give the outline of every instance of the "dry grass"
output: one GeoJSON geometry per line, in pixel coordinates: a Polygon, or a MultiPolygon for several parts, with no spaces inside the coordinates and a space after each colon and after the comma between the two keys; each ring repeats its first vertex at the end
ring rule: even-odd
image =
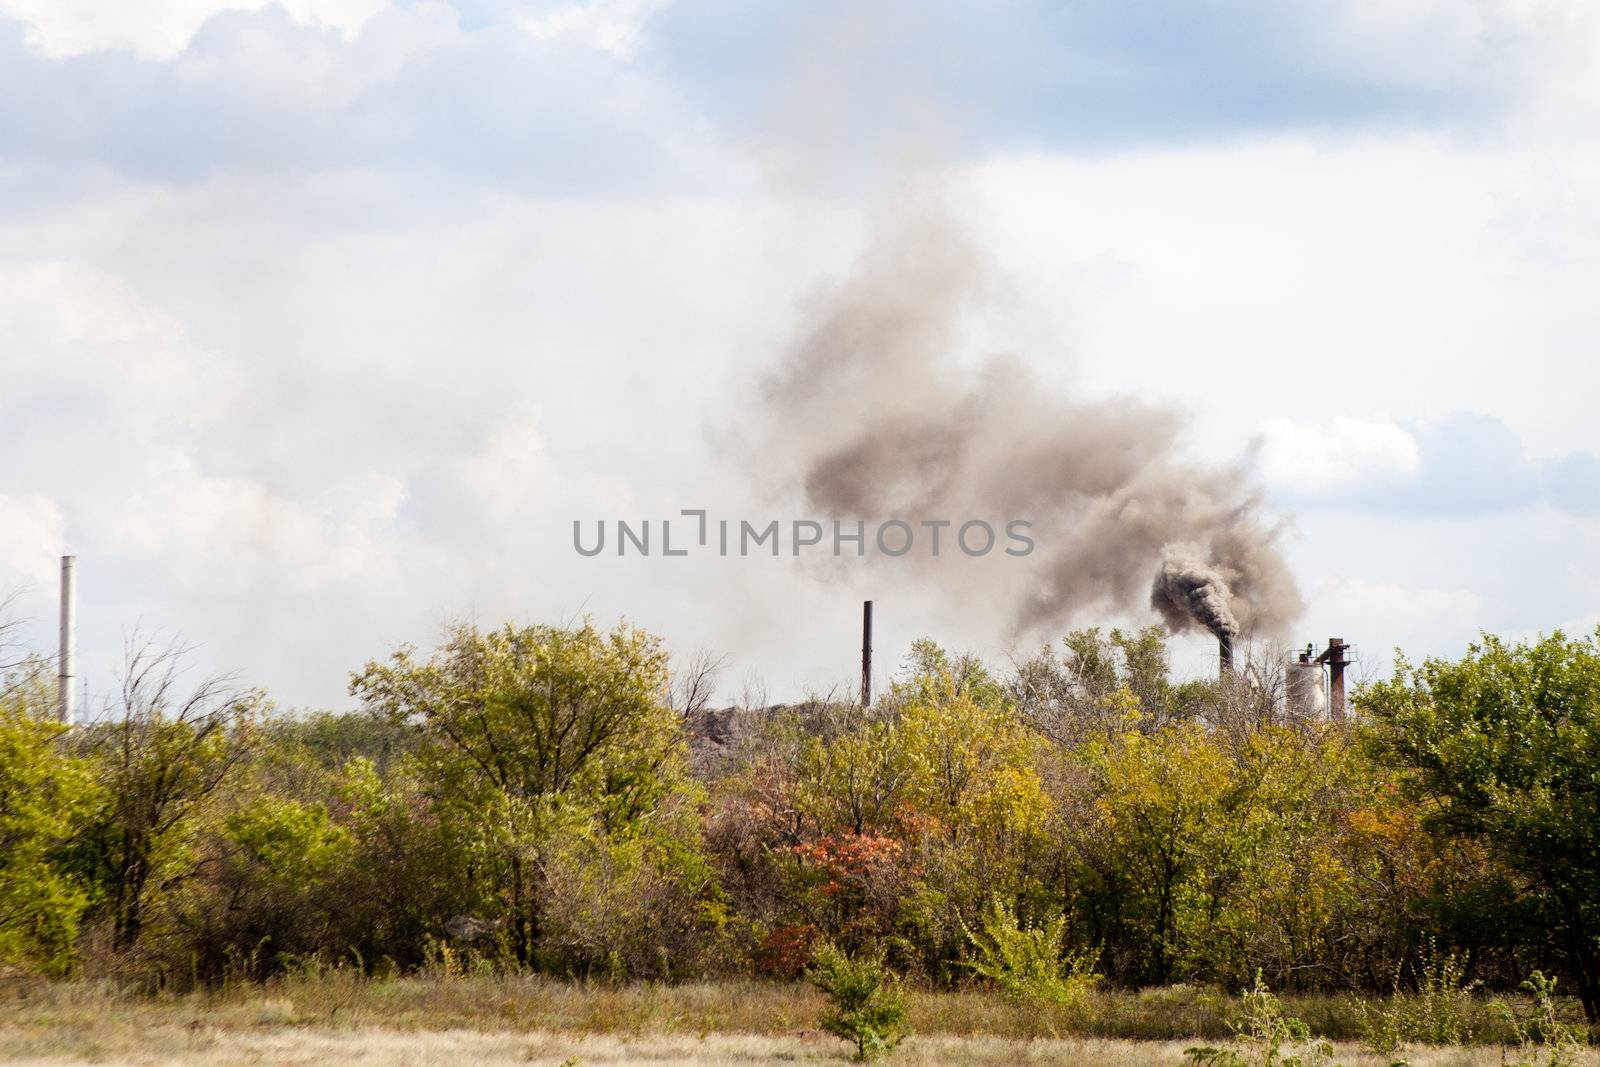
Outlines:
{"type": "MultiPolygon", "coordinates": [[[[50,1064],[392,1064],[488,1067],[500,1064],[844,1063],[845,1045],[812,1029],[821,1007],[816,993],[803,985],[733,982],[661,986],[588,986],[529,977],[410,978],[384,982],[337,970],[210,992],[150,997],[134,995],[107,983],[14,981],[0,988],[0,1062],[50,1064]]],[[[1097,995],[1084,1013],[1023,1009],[987,992],[918,992],[912,1000],[914,1037],[891,1061],[896,1064],[1181,1064],[1185,1047],[1224,1034],[1228,1001],[1202,990],[1174,989],[1097,995]]],[[[1412,1067],[1485,1066],[1502,1063],[1498,1046],[1412,1051],[1412,1067]]],[[[1323,1033],[1318,1014],[1342,1023],[1337,999],[1302,998],[1287,1005],[1323,1033]]],[[[1337,1051],[1345,1067],[1386,1063],[1345,1041],[1337,1051]]]]}
{"type": "MultiPolygon", "coordinates": [[[[305,1028],[269,1024],[254,1030],[223,1030],[207,1027],[86,1027],[73,1035],[19,1040],[9,1029],[0,1032],[0,1056],[9,1064],[61,1067],[74,1063],[107,1067],[196,1067],[220,1064],[309,1065],[338,1063],[427,1067],[496,1067],[533,1064],[597,1067],[601,1065],[728,1065],[849,1062],[842,1043],[811,1033],[779,1037],[745,1034],[615,1036],[501,1032],[305,1028]]],[[[891,1058],[894,1065],[972,1064],[977,1065],[1052,1064],[1115,1067],[1186,1063],[1184,1042],[1141,1042],[1121,1040],[926,1036],[910,1040],[891,1058]]],[[[1426,1050],[1409,1058],[1412,1067],[1488,1067],[1502,1063],[1497,1049],[1483,1048],[1426,1050]]],[[[1377,1067],[1389,1062],[1347,1045],[1336,1047],[1336,1059],[1347,1067],[1377,1067]]]]}

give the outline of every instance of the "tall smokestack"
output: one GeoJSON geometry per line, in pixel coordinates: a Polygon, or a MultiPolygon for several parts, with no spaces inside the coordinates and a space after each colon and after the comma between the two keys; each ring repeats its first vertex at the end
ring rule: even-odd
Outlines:
{"type": "Polygon", "coordinates": [[[1233,668],[1233,656],[1232,639],[1230,635],[1223,633],[1218,636],[1220,668],[1220,676],[1225,676],[1231,673],[1233,668]]]}
{"type": "Polygon", "coordinates": [[[1327,650],[1317,657],[1317,663],[1327,663],[1329,671],[1329,707],[1331,719],[1335,722],[1345,722],[1346,715],[1345,668],[1351,663],[1347,657],[1349,647],[1341,638],[1333,637],[1329,639],[1327,650]]]}
{"type": "Polygon", "coordinates": [[[863,604],[863,623],[861,683],[861,703],[863,708],[870,707],[872,696],[871,663],[872,649],[872,630],[873,602],[867,599],[863,604]]]}
{"type": "Polygon", "coordinates": [[[75,556],[68,555],[61,558],[58,696],[57,718],[61,722],[69,725],[74,721],[75,703],[75,556]]]}

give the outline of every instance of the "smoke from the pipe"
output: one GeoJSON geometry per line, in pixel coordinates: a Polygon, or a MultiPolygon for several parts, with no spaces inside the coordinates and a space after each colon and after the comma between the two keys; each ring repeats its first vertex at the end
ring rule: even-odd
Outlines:
{"type": "MultiPolygon", "coordinates": [[[[777,372],[765,383],[763,472],[803,492],[809,507],[842,519],[1031,519],[1037,549],[1026,558],[1005,559],[1006,575],[1022,574],[1009,610],[1017,633],[1061,625],[1088,609],[1142,612],[1152,603],[1175,630],[1197,621],[1215,633],[1276,635],[1303,610],[1300,595],[1277,546],[1278,528],[1261,514],[1257,495],[1239,468],[1206,468],[1186,462],[1177,455],[1180,413],[1129,399],[1085,400],[1053,393],[1017,360],[998,356],[971,368],[956,357],[972,344],[972,325],[1005,304],[1006,291],[947,205],[948,184],[938,179],[909,189],[875,224],[854,275],[804,308],[795,338],[777,372]]],[[[941,560],[917,557],[942,582],[963,583],[979,572],[990,585],[1001,572],[947,552],[941,560]]]]}
{"type": "Polygon", "coordinates": [[[1239,634],[1239,625],[1231,606],[1232,595],[1227,578],[1208,562],[1200,546],[1189,541],[1168,545],[1163,552],[1161,565],[1152,584],[1151,603],[1171,629],[1184,630],[1191,620],[1200,624],[1220,639],[1230,640],[1239,634]]]}

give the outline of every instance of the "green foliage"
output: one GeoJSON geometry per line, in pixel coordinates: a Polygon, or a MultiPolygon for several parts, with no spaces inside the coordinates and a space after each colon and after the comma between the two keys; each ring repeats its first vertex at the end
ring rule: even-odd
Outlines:
{"type": "Polygon", "coordinates": [[[1521,987],[1533,1001],[1529,1009],[1519,1012],[1502,1002],[1497,1002],[1494,1006],[1510,1024],[1516,1041],[1516,1052],[1520,1058],[1508,1062],[1509,1067],[1574,1067],[1580,1063],[1584,1044],[1576,1030],[1560,1019],[1555,991],[1557,980],[1535,970],[1521,987]]]}
{"type": "Polygon", "coordinates": [[[1242,993],[1240,1011],[1229,1023],[1237,1043],[1245,1050],[1204,1046],[1187,1049],[1185,1055],[1197,1064],[1206,1067],[1247,1067],[1254,1062],[1266,1067],[1327,1067],[1332,1064],[1333,1045],[1324,1039],[1314,1037],[1306,1024],[1298,1018],[1285,1015],[1280,1000],[1270,991],[1257,971],[1253,985],[1242,993]]]}
{"type": "Polygon", "coordinates": [[[441,652],[419,664],[409,649],[400,650],[386,663],[371,663],[352,683],[352,690],[371,709],[423,726],[440,779],[453,779],[453,786],[496,790],[520,805],[537,811],[568,800],[580,800],[613,826],[648,813],[671,789],[685,758],[679,722],[666,704],[667,658],[656,638],[625,625],[605,635],[587,624],[573,629],[539,626],[482,633],[466,625],[454,628],[441,652]]]}
{"type": "Polygon", "coordinates": [[[898,978],[884,966],[880,956],[864,955],[852,958],[828,942],[817,949],[806,976],[826,997],[828,1005],[819,1023],[823,1030],[854,1044],[857,1060],[863,1061],[893,1050],[909,1034],[906,1029],[907,1009],[904,991],[898,978]]]}
{"type": "Polygon", "coordinates": [[[1042,848],[1051,806],[1038,770],[1041,739],[1020,722],[981,666],[949,660],[937,646],[920,642],[914,676],[896,683],[891,714],[855,715],[799,743],[792,784],[782,801],[798,818],[799,839],[784,850],[801,861],[795,885],[803,890],[789,919],[816,926],[824,936],[850,948],[893,938],[899,964],[953,979],[965,942],[960,916],[978,912],[996,891],[1020,897],[1036,884],[1029,871],[1042,848]]]}
{"type": "Polygon", "coordinates": [[[482,829],[428,793],[429,786],[413,760],[402,760],[383,775],[372,761],[357,756],[325,785],[328,807],[351,836],[351,863],[334,883],[338,888],[338,940],[325,946],[331,956],[351,955],[387,966],[410,968],[421,964],[429,939],[444,933],[443,926],[451,917],[489,914],[491,890],[475,873],[474,864],[482,862],[482,829]]]}
{"type": "Polygon", "coordinates": [[[1065,902],[1083,942],[1100,945],[1115,981],[1139,985],[1191,981],[1247,984],[1260,967],[1274,983],[1343,983],[1372,968],[1375,955],[1386,969],[1394,924],[1405,918],[1388,897],[1408,891],[1399,881],[1412,842],[1394,839],[1397,802],[1373,767],[1337,728],[1261,724],[1244,731],[1223,731],[1197,719],[1177,719],[1149,727],[1127,689],[1119,691],[1130,709],[1122,729],[1071,748],[1058,773],[1056,832],[1065,845],[1077,893],[1065,902]]]}
{"type": "MultiPolygon", "coordinates": [[[[574,628],[508,626],[486,634],[468,626],[455,627],[440,652],[420,663],[409,649],[399,651],[386,663],[371,663],[351,684],[371,712],[420,726],[423,736],[416,762],[433,800],[432,811],[450,838],[460,843],[483,890],[482,899],[506,926],[511,949],[520,964],[534,963],[544,940],[555,872],[569,874],[573,835],[590,834],[608,863],[620,858],[634,889],[659,884],[644,866],[626,859],[632,836],[686,790],[686,750],[680,720],[667,705],[668,661],[656,638],[626,625],[604,634],[587,624],[574,628]]],[[[567,909],[565,933],[586,941],[600,928],[631,933],[637,918],[580,916],[567,909]]]]}
{"type": "Polygon", "coordinates": [[[161,902],[159,940],[144,950],[153,967],[171,981],[231,981],[261,978],[343,944],[342,929],[350,916],[359,914],[366,903],[349,895],[354,851],[349,829],[334,823],[325,805],[263,793],[240,798],[239,806],[205,828],[194,845],[198,868],[180,884],[166,887],[161,902]]]}
{"type": "Polygon", "coordinates": [[[820,835],[844,832],[860,835],[893,827],[903,810],[910,773],[897,731],[891,723],[870,720],[851,725],[834,737],[812,736],[802,742],[793,794],[794,804],[820,835]]]}
{"type": "Polygon", "coordinates": [[[381,771],[386,771],[397,762],[414,753],[421,735],[413,723],[395,722],[391,717],[367,714],[342,714],[325,711],[317,711],[300,717],[275,719],[267,728],[269,742],[279,751],[294,751],[323,769],[335,771],[357,758],[366,759],[381,771]]]}
{"type": "Polygon", "coordinates": [[[978,957],[967,965],[975,972],[993,981],[1008,997],[1021,1002],[1041,1002],[1072,1006],[1081,1005],[1087,993],[1101,977],[1094,970],[1096,951],[1068,952],[1064,945],[1066,919],[1063,914],[1039,924],[1019,920],[1016,909],[995,898],[989,910],[981,917],[979,931],[966,931],[978,957]]]}
{"type": "Polygon", "coordinates": [[[682,805],[632,832],[607,833],[594,821],[561,835],[550,847],[545,860],[546,926],[541,958],[547,969],[560,973],[621,979],[672,979],[695,975],[706,963],[725,918],[712,869],[694,843],[693,811],[682,805]]]}
{"type": "Polygon", "coordinates": [[[1211,869],[1231,852],[1227,839],[1239,786],[1238,770],[1226,751],[1196,723],[1150,733],[1131,732],[1111,742],[1093,742],[1083,751],[1091,797],[1073,828],[1073,840],[1085,860],[1086,881],[1113,911],[1095,916],[1111,935],[1137,953],[1130,979],[1162,985],[1183,977],[1182,949],[1199,938],[1197,926],[1212,914],[1211,869]]]}
{"type": "Polygon", "coordinates": [[[1515,875],[1505,883],[1507,914],[1524,914],[1533,934],[1551,932],[1569,967],[1590,1021],[1600,1020],[1600,849],[1595,848],[1595,827],[1600,820],[1600,706],[1600,637],[1573,641],[1558,632],[1531,644],[1511,643],[1487,635],[1459,662],[1430,659],[1417,668],[1400,659],[1393,678],[1362,691],[1358,704],[1374,720],[1374,745],[1383,756],[1406,770],[1412,795],[1426,806],[1425,824],[1434,832],[1479,844],[1515,875]]]}
{"type": "Polygon", "coordinates": [[[67,848],[98,800],[98,790],[84,761],[64,755],[59,745],[66,728],[44,718],[49,698],[35,686],[19,686],[0,696],[0,964],[19,964],[49,974],[63,974],[74,966],[79,921],[89,903],[88,889],[66,864],[67,848]]]}
{"type": "Polygon", "coordinates": [[[932,819],[967,840],[1004,835],[1009,844],[1040,829],[1049,807],[1034,762],[1037,741],[1005,706],[984,706],[951,678],[928,683],[921,698],[902,711],[894,740],[902,752],[906,771],[905,797],[921,818],[932,819]]]}
{"type": "Polygon", "coordinates": [[[1146,728],[1166,724],[1180,709],[1177,694],[1168,677],[1166,634],[1160,627],[1150,627],[1131,634],[1115,629],[1106,634],[1098,628],[1077,629],[1063,636],[1059,651],[1050,647],[1020,663],[1008,688],[1011,700],[1022,717],[1045,735],[1061,743],[1075,745],[1089,738],[1117,736],[1141,720],[1146,728]]]}
{"type": "Polygon", "coordinates": [[[896,681],[890,697],[897,700],[931,702],[957,695],[983,707],[999,707],[1006,702],[1005,688],[975,654],[965,653],[954,656],[930,639],[915,640],[906,661],[904,677],[896,681]]]}
{"type": "Polygon", "coordinates": [[[207,821],[215,814],[216,803],[260,739],[255,727],[266,702],[260,693],[238,691],[219,679],[206,680],[191,689],[179,687],[181,665],[176,651],[137,647],[126,663],[120,705],[113,721],[86,729],[76,742],[93,760],[103,789],[103,803],[76,847],[79,858],[96,886],[96,911],[111,922],[113,948],[125,952],[139,948],[149,922],[162,919],[170,887],[185,884],[205,860],[201,847],[207,821]]]}
{"type": "Polygon", "coordinates": [[[351,848],[350,834],[345,828],[332,824],[326,807],[267,795],[230,814],[225,821],[225,835],[228,841],[239,848],[260,879],[286,887],[302,886],[325,877],[348,861],[351,848]]]}
{"type": "Polygon", "coordinates": [[[1364,1000],[1357,1001],[1364,1044],[1378,1055],[1394,1056],[1413,1043],[1440,1046],[1470,1043],[1474,1035],[1470,1017],[1473,990],[1480,984],[1466,979],[1465,958],[1439,952],[1434,941],[1429,939],[1419,959],[1411,969],[1412,993],[1403,989],[1406,968],[1402,965],[1396,969],[1392,994],[1386,1004],[1375,1006],[1364,1000]]]}
{"type": "MultiPolygon", "coordinates": [[[[1084,1005],[1098,969],[1116,986],[1248,987],[1238,1038],[1271,1061],[1315,1060],[1316,1049],[1266,990],[1334,993],[1349,1034],[1359,1013],[1371,1048],[1490,1039],[1461,952],[1473,945],[1473,978],[1500,990],[1553,959],[1583,996],[1596,965],[1599,645],[1556,638],[1513,647],[1488,638],[1460,663],[1431,662],[1359,694],[1369,727],[1275,720],[1263,687],[1171,683],[1162,633],[1080,630],[1004,678],[978,659],[918,641],[904,673],[873,708],[821,700],[790,708],[705,710],[688,725],[669,708],[666,657],[657,639],[627,626],[606,633],[587,625],[453,629],[432,655],[404,651],[355,677],[359,713],[259,721],[263,698],[213,684],[179,692],[170,658],[136,653],[121,704],[105,723],[64,733],[43,720],[48,685],[11,685],[0,703],[0,965],[61,973],[77,961],[170,986],[344,965],[390,974],[429,966],[451,975],[527,968],[565,976],[678,980],[723,970],[796,976],[819,941],[833,944],[813,971],[840,989],[898,995],[898,975],[937,988],[977,974],[1029,1005],[1084,1005]],[[1394,978],[1394,995],[1369,1004],[1350,999],[1394,978]],[[1417,943],[1429,948],[1414,966],[1395,957],[1417,943]]],[[[1204,1033],[1221,1032],[1209,994],[1184,994],[1204,1033]]],[[[835,1011],[842,1027],[881,1021],[870,999],[835,1011]]],[[[1526,1036],[1558,1032],[1552,993],[1546,1019],[1518,1019],[1526,1036]]]]}

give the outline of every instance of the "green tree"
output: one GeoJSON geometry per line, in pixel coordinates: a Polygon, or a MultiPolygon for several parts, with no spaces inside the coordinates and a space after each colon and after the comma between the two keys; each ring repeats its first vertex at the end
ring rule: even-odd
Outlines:
{"type": "Polygon", "coordinates": [[[113,947],[125,951],[137,945],[154,903],[163,891],[187,878],[197,860],[193,849],[206,807],[251,752],[255,742],[254,726],[266,701],[260,693],[239,691],[222,678],[205,680],[190,690],[180,686],[181,651],[145,645],[132,648],[124,669],[119,706],[112,721],[86,729],[79,743],[93,758],[104,789],[104,804],[80,844],[79,855],[94,875],[112,923],[113,947]]]}
{"type": "Polygon", "coordinates": [[[948,678],[942,691],[931,682],[922,698],[902,711],[895,738],[906,768],[906,794],[920,816],[934,819],[964,840],[986,835],[998,836],[1011,846],[1019,838],[1037,831],[1046,813],[1046,799],[1033,761],[1039,742],[1005,705],[985,706],[948,678]]]}
{"type": "Polygon", "coordinates": [[[1106,634],[1096,627],[1071,631],[1061,639],[1061,652],[1050,646],[1018,664],[1009,688],[1010,698],[1022,718],[1047,737],[1071,747],[1093,737],[1114,738],[1128,727],[1127,711],[1137,711],[1143,729],[1152,729],[1164,724],[1176,708],[1176,692],[1169,681],[1165,630],[1154,626],[1129,634],[1115,629],[1106,634]]]}
{"type": "Polygon", "coordinates": [[[997,707],[1006,703],[1005,687],[997,680],[978,656],[970,652],[952,656],[932,639],[924,638],[915,641],[905,663],[904,677],[896,681],[891,694],[896,700],[937,698],[941,696],[960,695],[986,707],[997,707]]]}
{"type": "Polygon", "coordinates": [[[439,936],[441,923],[456,917],[494,913],[499,888],[481,874],[484,858],[482,821],[469,818],[436,796],[436,787],[413,758],[401,760],[382,775],[372,761],[359,757],[348,761],[333,784],[332,804],[344,814],[341,823],[350,831],[353,853],[341,899],[342,927],[349,931],[347,944],[369,962],[386,958],[405,968],[423,963],[430,938],[439,936]]]}
{"type": "Polygon", "coordinates": [[[1372,720],[1373,739],[1382,754],[1410,772],[1406,784],[1425,807],[1425,825],[1437,833],[1479,842],[1516,875],[1515,890],[1533,913],[1533,931],[1543,931],[1567,964],[1589,1020],[1600,1020],[1600,761],[1600,636],[1574,640],[1558,632],[1532,643],[1512,643],[1486,634],[1459,662],[1432,658],[1415,667],[1400,657],[1393,678],[1362,690],[1357,704],[1372,720]]]}
{"type": "Polygon", "coordinates": [[[865,955],[851,958],[831,944],[823,944],[816,953],[807,977],[827,996],[828,1006],[820,1021],[823,1030],[855,1044],[857,1061],[863,1061],[892,1050],[907,1036],[905,1025],[908,1012],[903,989],[897,977],[883,965],[881,956],[865,955]]]}
{"type": "Polygon", "coordinates": [[[997,897],[979,918],[978,929],[966,929],[976,957],[967,964],[974,972],[994,982],[1007,996],[1017,1001],[1078,1005],[1100,976],[1093,971],[1097,955],[1095,950],[1068,952],[1065,947],[1066,916],[1060,915],[1035,923],[1019,917],[1016,910],[997,897]]]}
{"type": "Polygon", "coordinates": [[[1085,903],[1098,939],[1120,947],[1126,956],[1124,980],[1165,984],[1186,976],[1179,969],[1195,923],[1214,913],[1216,904],[1206,888],[1220,881],[1213,876],[1228,851],[1229,810],[1240,782],[1234,764],[1225,748],[1199,724],[1176,724],[1147,735],[1131,728],[1115,741],[1090,743],[1081,754],[1088,770],[1087,795],[1067,829],[1068,839],[1080,860],[1078,874],[1087,896],[1085,903]]]}
{"type": "Polygon", "coordinates": [[[832,737],[812,737],[802,740],[793,799],[796,807],[817,834],[884,832],[896,826],[902,814],[910,773],[893,723],[866,720],[832,737]]]}
{"type": "Polygon", "coordinates": [[[164,894],[160,937],[148,949],[155,963],[178,979],[263,978],[295,960],[319,956],[338,958],[355,945],[340,936],[350,914],[359,914],[366,901],[351,898],[348,876],[353,850],[348,829],[334,823],[322,803],[299,801],[265,791],[240,800],[230,811],[209,822],[194,848],[199,859],[194,874],[164,894]]]}
{"type": "Polygon", "coordinates": [[[672,803],[645,823],[607,834],[592,822],[552,842],[544,864],[546,887],[544,958],[551,969],[570,974],[640,979],[679,978],[696,974],[705,963],[724,914],[711,867],[699,848],[696,814],[690,803],[672,803]]]}
{"type": "Polygon", "coordinates": [[[87,765],[63,753],[59,743],[66,727],[48,720],[49,694],[43,687],[25,682],[6,686],[0,701],[0,963],[21,963],[55,975],[69,970],[75,959],[75,943],[79,920],[89,901],[87,889],[62,863],[64,852],[98,795],[87,765]]]}
{"type": "Polygon", "coordinates": [[[1188,971],[1233,985],[1243,985],[1256,970],[1264,970],[1272,982],[1302,987],[1323,985],[1340,975],[1370,936],[1358,933],[1380,902],[1360,899],[1371,886],[1360,877],[1368,858],[1351,822],[1383,794],[1384,774],[1355,753],[1340,728],[1303,728],[1259,724],[1235,740],[1213,728],[1213,736],[1232,766],[1227,788],[1214,807],[1211,852],[1200,873],[1198,904],[1182,950],[1188,971]]]}
{"type": "Polygon", "coordinates": [[[625,625],[605,634],[586,623],[577,628],[507,626],[488,634],[466,625],[453,627],[442,649],[424,662],[404,648],[384,663],[371,663],[351,684],[369,709],[422,726],[426,739],[418,757],[446,816],[477,828],[488,874],[498,883],[519,961],[530,962],[541,936],[543,870],[554,834],[578,832],[591,821],[600,833],[620,833],[653,813],[685,781],[686,750],[679,719],[668,706],[668,660],[657,638],[625,625]]]}

